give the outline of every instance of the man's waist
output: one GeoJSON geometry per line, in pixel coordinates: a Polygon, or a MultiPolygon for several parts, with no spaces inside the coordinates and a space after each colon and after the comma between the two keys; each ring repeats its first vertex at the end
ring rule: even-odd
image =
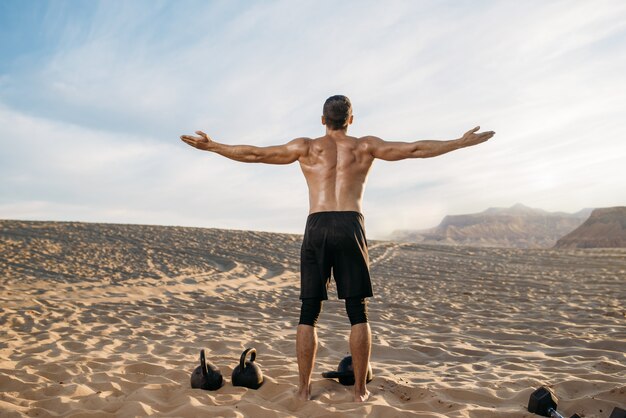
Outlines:
{"type": "Polygon", "coordinates": [[[363,216],[363,214],[362,213],[355,210],[318,210],[320,211],[311,212],[310,211],[309,216],[326,214],[336,214],[340,216],[344,214],[349,215],[354,215],[363,216]]]}
{"type": "Polygon", "coordinates": [[[362,219],[364,218],[363,214],[357,211],[316,211],[318,212],[313,212],[308,215],[307,219],[317,218],[322,217],[359,217],[362,219]]]}

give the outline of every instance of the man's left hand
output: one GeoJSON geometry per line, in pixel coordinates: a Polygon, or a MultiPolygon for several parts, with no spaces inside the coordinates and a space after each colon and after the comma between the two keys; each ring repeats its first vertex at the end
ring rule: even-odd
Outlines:
{"type": "Polygon", "coordinates": [[[201,131],[194,132],[198,135],[198,137],[190,135],[183,135],[180,137],[182,141],[186,143],[191,146],[201,150],[210,150],[210,149],[214,142],[210,138],[207,134],[201,131]]]}

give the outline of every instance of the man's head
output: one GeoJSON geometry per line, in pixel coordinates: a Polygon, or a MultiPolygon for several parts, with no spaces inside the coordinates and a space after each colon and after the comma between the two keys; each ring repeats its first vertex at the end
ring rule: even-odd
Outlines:
{"type": "Polygon", "coordinates": [[[346,96],[340,95],[336,95],[328,98],[324,104],[323,109],[322,123],[332,130],[346,130],[349,124],[351,124],[353,119],[351,102],[346,96]]]}

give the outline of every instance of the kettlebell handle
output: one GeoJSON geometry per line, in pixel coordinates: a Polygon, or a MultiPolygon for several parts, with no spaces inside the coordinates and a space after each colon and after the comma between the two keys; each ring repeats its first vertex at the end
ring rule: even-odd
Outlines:
{"type": "Polygon", "coordinates": [[[200,354],[200,361],[201,369],[203,376],[207,376],[208,374],[208,369],[207,369],[205,357],[205,353],[204,349],[201,349],[200,354]]]}
{"type": "Polygon", "coordinates": [[[251,356],[250,362],[254,362],[256,358],[256,349],[254,348],[247,348],[242,354],[240,358],[240,364],[239,362],[240,370],[244,371],[245,365],[245,361],[246,357],[250,352],[251,356]]]}

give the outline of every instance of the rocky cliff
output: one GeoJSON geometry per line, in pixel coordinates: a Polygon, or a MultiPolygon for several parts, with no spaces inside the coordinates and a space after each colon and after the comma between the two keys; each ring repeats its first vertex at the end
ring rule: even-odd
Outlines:
{"type": "Polygon", "coordinates": [[[557,241],[555,248],[626,248],[626,206],[615,207],[596,209],[592,212],[590,217],[581,225],[576,229],[563,237],[557,241]]]}

